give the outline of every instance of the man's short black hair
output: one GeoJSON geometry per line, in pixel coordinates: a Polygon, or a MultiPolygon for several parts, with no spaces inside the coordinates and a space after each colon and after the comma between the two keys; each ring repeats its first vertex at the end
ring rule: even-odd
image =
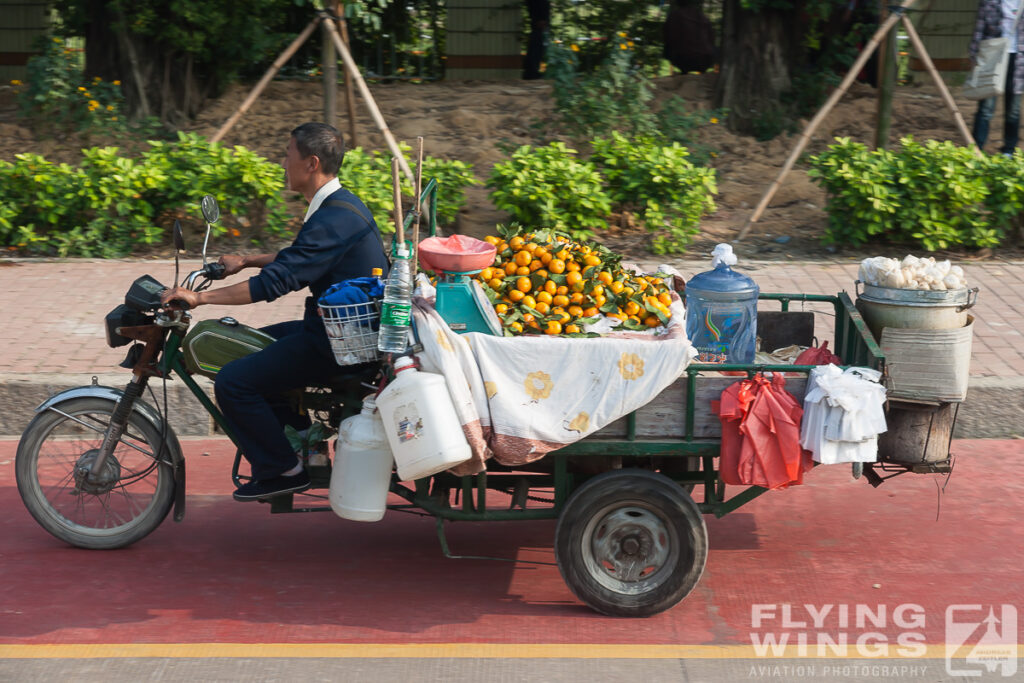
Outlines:
{"type": "Polygon", "coordinates": [[[332,126],[323,123],[313,122],[307,122],[297,127],[291,132],[291,136],[296,140],[296,146],[300,154],[304,158],[314,155],[319,158],[322,172],[332,176],[337,174],[341,166],[346,151],[342,134],[332,126]]]}

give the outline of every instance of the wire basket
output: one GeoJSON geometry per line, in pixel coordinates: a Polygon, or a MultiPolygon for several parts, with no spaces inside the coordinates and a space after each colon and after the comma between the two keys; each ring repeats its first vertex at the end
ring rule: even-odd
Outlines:
{"type": "Polygon", "coordinates": [[[379,357],[378,344],[378,334],[380,315],[378,304],[376,300],[365,303],[342,305],[319,305],[329,341],[337,363],[342,366],[376,361],[379,357]]]}

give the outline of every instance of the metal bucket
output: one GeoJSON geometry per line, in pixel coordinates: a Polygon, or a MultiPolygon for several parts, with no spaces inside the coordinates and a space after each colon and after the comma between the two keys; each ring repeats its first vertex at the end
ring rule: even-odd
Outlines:
{"type": "Polygon", "coordinates": [[[857,280],[857,306],[876,339],[880,339],[883,328],[944,329],[957,329],[967,325],[967,311],[975,305],[979,288],[939,291],[900,289],[876,286],[857,280]]]}

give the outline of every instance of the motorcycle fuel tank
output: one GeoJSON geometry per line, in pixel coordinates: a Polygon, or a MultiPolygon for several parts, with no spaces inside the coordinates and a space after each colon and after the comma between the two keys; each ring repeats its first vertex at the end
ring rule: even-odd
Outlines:
{"type": "Polygon", "coordinates": [[[272,336],[251,327],[240,324],[232,318],[227,317],[218,319],[203,320],[194,325],[188,333],[182,343],[185,365],[189,372],[213,378],[222,367],[231,361],[263,349],[276,340],[272,336]]]}

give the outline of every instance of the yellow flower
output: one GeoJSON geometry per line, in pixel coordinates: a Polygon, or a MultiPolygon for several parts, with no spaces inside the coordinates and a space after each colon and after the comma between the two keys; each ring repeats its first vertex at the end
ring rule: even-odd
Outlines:
{"type": "Polygon", "coordinates": [[[584,432],[589,429],[589,414],[581,411],[568,425],[568,429],[573,431],[584,432]]]}
{"type": "Polygon", "coordinates": [[[710,119],[710,123],[715,124],[716,124],[720,121],[717,118],[713,117],[711,118],[710,119]]]}
{"type": "Polygon", "coordinates": [[[625,32],[618,32],[618,36],[623,38],[627,37],[627,33],[625,32]]]}
{"type": "Polygon", "coordinates": [[[79,92],[86,92],[86,88],[83,86],[79,86],[78,89],[79,92]]]}
{"type": "Polygon", "coordinates": [[[21,81],[17,79],[13,79],[12,81],[11,79],[11,85],[18,86],[22,85],[22,83],[21,81]]]}
{"type": "Polygon", "coordinates": [[[112,116],[111,119],[111,121],[117,121],[118,119],[118,117],[116,116],[112,116]]]}
{"type": "Polygon", "coordinates": [[[630,40],[627,43],[627,44],[629,48],[633,48],[635,45],[634,46],[634,41],[630,40]]]}
{"type": "Polygon", "coordinates": [[[119,86],[121,85],[121,81],[119,80],[115,80],[112,82],[114,86],[119,86]]]}
{"type": "Polygon", "coordinates": [[[644,360],[635,354],[629,353],[623,353],[618,362],[619,372],[625,380],[630,380],[637,379],[643,376],[644,372],[644,360]]]}
{"type": "Polygon", "coordinates": [[[526,391],[529,396],[535,400],[539,400],[548,398],[553,388],[553,384],[549,375],[542,371],[537,371],[527,375],[524,385],[526,391]]]}
{"type": "Polygon", "coordinates": [[[107,111],[112,111],[114,110],[114,106],[112,105],[107,105],[106,107],[107,111]]]}
{"type": "Polygon", "coordinates": [[[102,81],[102,80],[100,77],[96,76],[93,80],[94,83],[98,83],[102,81]]]}
{"type": "Polygon", "coordinates": [[[454,353],[454,351],[447,337],[441,330],[436,330],[436,340],[439,347],[448,352],[454,353]]]}
{"type": "Polygon", "coordinates": [[[579,52],[580,51],[580,47],[576,44],[571,44],[570,47],[571,51],[575,52],[579,52]]]}
{"type": "Polygon", "coordinates": [[[626,45],[627,44],[621,44],[619,45],[621,50],[626,50],[628,49],[626,45]]]}

